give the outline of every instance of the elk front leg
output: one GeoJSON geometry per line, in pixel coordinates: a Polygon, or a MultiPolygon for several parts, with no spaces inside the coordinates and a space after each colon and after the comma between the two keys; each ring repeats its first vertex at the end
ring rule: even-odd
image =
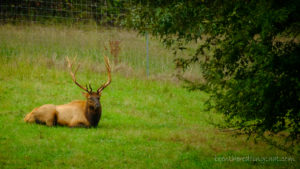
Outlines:
{"type": "Polygon", "coordinates": [[[86,127],[86,128],[90,127],[90,124],[88,122],[82,121],[72,120],[72,121],[68,126],[72,128],[75,127],[86,127]]]}

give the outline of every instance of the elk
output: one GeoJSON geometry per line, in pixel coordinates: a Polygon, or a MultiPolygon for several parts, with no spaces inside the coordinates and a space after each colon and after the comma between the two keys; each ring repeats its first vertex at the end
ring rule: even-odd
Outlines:
{"type": "Polygon", "coordinates": [[[120,46],[121,41],[117,40],[115,41],[109,41],[110,48],[110,52],[114,58],[114,63],[116,66],[119,62],[119,60],[118,56],[121,49],[120,46]]]}
{"type": "Polygon", "coordinates": [[[85,101],[76,100],[66,104],[61,105],[57,105],[49,104],[43,105],[34,109],[29,113],[25,116],[24,121],[30,123],[35,123],[44,124],[48,126],[52,126],[59,125],[71,127],[97,127],[101,117],[102,111],[100,100],[101,94],[104,89],[111,83],[111,68],[107,56],[104,56],[105,64],[108,76],[107,82],[102,85],[98,88],[96,92],[93,92],[91,85],[84,87],[76,81],[76,74],[80,65],[78,65],[74,72],[72,71],[73,67],[73,62],[72,64],[67,56],[66,58],[70,74],[74,83],[86,92],[84,94],[87,100],[85,101]]]}

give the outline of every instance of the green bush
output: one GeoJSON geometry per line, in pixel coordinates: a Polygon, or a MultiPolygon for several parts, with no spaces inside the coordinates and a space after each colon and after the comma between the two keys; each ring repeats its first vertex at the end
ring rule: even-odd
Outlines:
{"type": "Polygon", "coordinates": [[[300,90],[299,25],[299,1],[292,0],[286,1],[246,1],[242,0],[234,1],[209,0],[193,1],[161,1],[136,2],[128,19],[128,25],[138,30],[142,33],[149,32],[160,37],[165,44],[175,47],[175,52],[184,49],[194,42],[198,45],[194,55],[189,58],[178,57],[176,61],[177,66],[184,69],[195,63],[201,67],[205,83],[190,82],[190,88],[195,89],[209,89],[211,93],[211,107],[226,115],[229,126],[237,127],[247,134],[258,134],[262,136],[267,130],[272,133],[287,132],[290,140],[295,141],[299,140],[300,100],[300,90]]]}

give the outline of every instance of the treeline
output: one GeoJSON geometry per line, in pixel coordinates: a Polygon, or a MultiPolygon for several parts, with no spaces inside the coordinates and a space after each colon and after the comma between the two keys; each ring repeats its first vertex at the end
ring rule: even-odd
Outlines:
{"type": "Polygon", "coordinates": [[[17,23],[21,21],[30,21],[42,23],[84,23],[92,21],[98,24],[112,26],[120,26],[127,10],[131,2],[130,0],[1,0],[0,5],[0,22],[3,23],[9,22],[12,23],[17,23]]]}

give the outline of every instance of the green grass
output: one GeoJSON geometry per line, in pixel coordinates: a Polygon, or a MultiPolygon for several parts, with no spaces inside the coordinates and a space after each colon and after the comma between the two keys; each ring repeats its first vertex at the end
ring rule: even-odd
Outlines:
{"type": "MultiPolygon", "coordinates": [[[[102,62],[102,49],[97,47],[100,39],[104,40],[111,35],[113,30],[95,33],[93,30],[85,31],[68,28],[42,27],[38,26],[25,27],[18,26],[0,26],[0,33],[0,168],[106,168],[266,168],[295,168],[299,167],[299,162],[224,162],[216,161],[214,157],[284,157],[288,155],[263,143],[256,144],[251,140],[246,143],[246,136],[232,137],[231,133],[222,132],[211,125],[211,121],[222,122],[222,116],[205,110],[204,102],[208,95],[203,92],[189,92],[176,83],[157,79],[148,79],[133,75],[124,76],[124,72],[112,73],[112,84],[104,90],[101,100],[103,111],[102,118],[97,128],[86,129],[82,128],[50,127],[34,124],[27,124],[23,122],[23,117],[35,107],[48,103],[63,104],[76,99],[83,99],[80,89],[72,83],[71,78],[65,68],[64,57],[77,55],[81,65],[77,78],[82,84],[91,81],[93,88],[97,87],[107,79],[102,62]],[[93,39],[93,35],[97,33],[98,37],[93,39]],[[64,40],[60,39],[65,36],[64,40]]],[[[125,38],[122,43],[129,46],[123,54],[124,58],[130,58],[128,62],[141,55],[143,49],[138,47],[138,42],[144,41],[133,32],[119,31],[119,37],[130,37],[131,42],[127,42],[125,38]]],[[[160,60],[153,60],[153,72],[161,72],[160,60]]],[[[169,52],[160,46],[153,38],[150,43],[158,45],[151,50],[158,50],[165,54],[169,52]]],[[[135,73],[141,71],[137,63],[129,62],[135,73]]],[[[167,65],[165,69],[171,73],[172,65],[167,65]]],[[[163,64],[171,64],[166,59],[163,64]]]]}

